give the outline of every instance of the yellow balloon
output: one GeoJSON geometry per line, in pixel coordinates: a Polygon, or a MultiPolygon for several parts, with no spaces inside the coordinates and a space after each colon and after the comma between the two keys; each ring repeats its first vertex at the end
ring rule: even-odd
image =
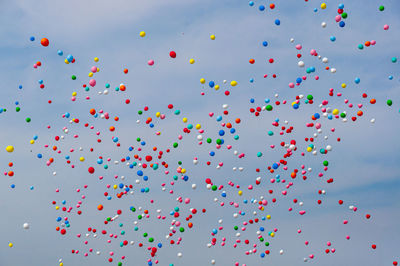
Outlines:
{"type": "Polygon", "coordinates": [[[215,35],[211,35],[210,38],[211,40],[215,40],[215,35]]]}
{"type": "Polygon", "coordinates": [[[338,115],[339,114],[339,110],[337,109],[335,109],[332,111],[333,115],[338,115]]]}
{"type": "Polygon", "coordinates": [[[72,95],[72,96],[76,96],[77,94],[77,92],[73,92],[72,95]]]}
{"type": "Polygon", "coordinates": [[[189,60],[190,64],[194,64],[195,62],[195,60],[193,59],[191,59],[189,60]]]}
{"type": "Polygon", "coordinates": [[[6,151],[10,153],[14,151],[14,147],[10,145],[11,146],[7,146],[6,149],[6,151]]]}
{"type": "Polygon", "coordinates": [[[327,7],[326,3],[322,3],[321,5],[321,9],[326,9],[326,5],[327,7]]]}
{"type": "Polygon", "coordinates": [[[9,245],[10,248],[13,247],[13,243],[10,242],[9,245]]]}
{"type": "Polygon", "coordinates": [[[160,112],[157,112],[156,115],[157,118],[160,117],[160,112]]]}
{"type": "Polygon", "coordinates": [[[188,120],[185,116],[182,120],[185,124],[188,120]]]}
{"type": "Polygon", "coordinates": [[[201,124],[197,124],[196,127],[197,130],[201,129],[201,124]]]}
{"type": "Polygon", "coordinates": [[[214,89],[217,90],[219,90],[220,86],[219,85],[215,85],[214,89]]]}
{"type": "Polygon", "coordinates": [[[30,140],[30,144],[34,144],[36,142],[34,140],[30,140]]]}
{"type": "Polygon", "coordinates": [[[93,75],[93,73],[91,72],[87,75],[90,77],[94,76],[93,75]]]}
{"type": "Polygon", "coordinates": [[[230,86],[234,86],[233,87],[237,85],[237,82],[233,80],[233,82],[232,80],[230,84],[232,85],[230,86]]]}
{"type": "Polygon", "coordinates": [[[98,62],[99,60],[98,56],[97,58],[96,56],[94,59],[95,62],[98,62]]]}
{"type": "Polygon", "coordinates": [[[344,83],[342,83],[341,86],[342,88],[346,88],[348,86],[344,83]]]}
{"type": "Polygon", "coordinates": [[[203,78],[201,78],[200,81],[201,84],[204,84],[205,83],[205,79],[203,78]]]}
{"type": "Polygon", "coordinates": [[[139,37],[145,37],[146,35],[147,34],[143,31],[141,31],[139,35],[141,36],[139,37]]]}
{"type": "Polygon", "coordinates": [[[80,160],[82,162],[86,159],[84,157],[80,157],[79,161],[80,160]]]}
{"type": "Polygon", "coordinates": [[[68,64],[69,64],[69,62],[66,58],[65,60],[65,63],[68,64]]]}
{"type": "Polygon", "coordinates": [[[271,219],[271,215],[267,215],[266,217],[267,219],[271,219]]]}
{"type": "Polygon", "coordinates": [[[242,190],[238,191],[238,195],[240,196],[244,193],[241,191],[242,190]]]}

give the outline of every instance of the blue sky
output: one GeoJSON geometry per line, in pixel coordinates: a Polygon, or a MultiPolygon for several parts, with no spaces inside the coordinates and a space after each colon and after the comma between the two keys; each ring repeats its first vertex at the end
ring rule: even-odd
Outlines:
{"type": "Polygon", "coordinates": [[[147,265],[149,252],[137,246],[146,231],[164,245],[157,254],[159,265],[209,265],[214,258],[217,265],[232,265],[236,262],[249,265],[302,265],[304,257],[314,253],[315,259],[306,262],[316,265],[392,265],[393,261],[400,261],[398,237],[400,233],[397,221],[400,217],[399,144],[397,138],[399,127],[399,64],[390,62],[392,57],[400,57],[397,45],[400,41],[398,12],[400,5],[397,1],[328,1],[326,10],[321,10],[317,1],[274,1],[276,9],[259,12],[258,5],[271,3],[257,0],[252,8],[247,1],[170,0],[166,1],[17,1],[0,2],[0,33],[3,37],[0,45],[2,85],[0,107],[8,109],[0,117],[2,122],[0,159],[2,172],[10,170],[7,162],[13,162],[14,177],[4,176],[0,182],[1,237],[0,248],[0,265],[58,265],[59,258],[67,265],[109,265],[107,252],[115,251],[113,266],[126,254],[125,265],[147,265]],[[137,173],[120,163],[105,170],[96,164],[98,156],[110,157],[112,162],[130,154],[127,148],[131,145],[137,146],[136,137],[146,139],[145,153],[155,146],[164,150],[177,140],[178,133],[184,136],[177,151],[165,158],[174,172],[180,160],[188,171],[189,182],[176,181],[173,195],[162,191],[160,184],[171,180],[171,174],[166,177],[161,171],[146,170],[151,180],[145,184],[143,180],[129,197],[107,201],[103,194],[107,184],[135,184],[137,173]],[[315,143],[318,149],[332,144],[333,150],[326,155],[299,154],[306,149],[305,137],[311,137],[317,129],[304,127],[314,113],[322,111],[318,106],[327,97],[331,106],[354,116],[357,107],[347,108],[344,98],[356,105],[362,102],[364,115],[355,122],[321,118],[322,130],[315,143]],[[232,150],[216,150],[215,146],[197,145],[195,129],[190,135],[184,135],[182,118],[187,117],[190,123],[203,125],[205,137],[217,138],[221,126],[214,118],[223,112],[222,104],[229,104],[229,121],[239,116],[243,122],[236,127],[240,141],[226,135],[226,144],[234,145],[232,150]],[[278,143],[296,138],[298,150],[288,161],[289,171],[278,170],[279,175],[287,178],[291,170],[303,164],[313,169],[306,182],[297,178],[285,197],[280,194],[285,185],[268,183],[274,175],[266,173],[266,167],[279,160],[285,152],[278,143]],[[244,255],[247,246],[231,247],[236,238],[233,226],[253,218],[256,207],[242,201],[265,196],[269,203],[265,212],[257,212],[257,218],[270,213],[273,219],[248,228],[240,237],[258,245],[256,254],[244,255]],[[193,219],[194,229],[186,229],[181,245],[170,246],[165,238],[172,219],[168,213],[178,205],[184,217],[191,207],[207,209],[207,215],[197,214],[193,219]],[[105,227],[102,221],[108,216],[113,216],[118,208],[124,211],[118,221],[124,224],[125,236],[118,239],[135,240],[135,245],[119,248],[119,240],[107,244],[107,238],[88,236],[89,245],[75,235],[85,233],[88,226],[115,232],[122,230],[115,224],[105,227]],[[74,212],[68,215],[71,225],[65,237],[55,230],[57,217],[66,214],[55,209],[51,202],[66,200],[66,206],[75,206],[84,194],[81,217],[74,212]],[[270,239],[270,255],[260,258],[263,248],[256,240],[259,225],[268,231],[278,227],[277,237],[270,239]],[[138,233],[133,230],[136,217],[128,212],[131,205],[151,210],[152,218],[140,223],[138,233]],[[264,99],[275,101],[275,96],[288,102],[256,117],[248,109],[265,105],[264,99]],[[259,175],[263,181],[261,185],[239,197],[236,190],[227,187],[228,179],[247,188],[259,175]],[[89,113],[90,108],[103,109],[120,118],[119,122],[95,119],[89,113]],[[93,64],[101,69],[95,75],[97,86],[86,93],[82,87],[93,64]],[[224,187],[230,197],[224,200],[218,192],[208,191],[203,180],[208,177],[224,187]],[[271,124],[277,118],[295,128],[293,134],[281,136],[271,124]],[[303,104],[297,111],[288,106],[300,94],[314,96],[314,105],[303,104]],[[247,215],[234,219],[232,207],[219,207],[219,201],[236,201],[247,215]],[[339,3],[344,4],[348,16],[344,29],[334,21],[339,3]],[[217,233],[218,244],[210,249],[206,246],[220,218],[225,229],[217,233]],[[109,95],[98,95],[109,82],[112,89],[123,82],[128,89],[124,94],[110,91],[109,95]],[[156,120],[153,130],[144,123],[148,115],[154,118],[157,111],[167,114],[166,120],[156,120]],[[318,177],[324,160],[329,160],[329,170],[323,175],[335,179],[333,185],[318,177]],[[57,53],[59,49],[76,57],[76,64],[66,65],[57,53]],[[199,83],[200,77],[223,86],[218,92],[199,83]],[[62,115],[67,112],[81,120],[80,125],[71,125],[62,115]],[[71,170],[64,157],[72,147],[76,150],[70,157],[77,167],[71,170]],[[296,44],[304,46],[300,52],[306,67],[298,68],[296,44]],[[327,65],[308,53],[314,48],[322,56],[330,59],[327,65]],[[287,84],[304,75],[309,78],[291,90],[287,84]],[[377,45],[359,50],[356,45],[376,39],[377,45]],[[60,146],[61,156],[44,148],[46,144],[60,146]],[[185,205],[175,201],[178,196],[191,197],[191,204],[185,205]],[[328,240],[336,250],[335,254],[324,254],[328,240]],[[154,217],[159,208],[168,218],[161,222],[154,217]],[[166,106],[171,103],[182,112],[177,117],[166,106]],[[329,88],[344,94],[340,97],[328,97],[329,88]],[[50,40],[49,48],[42,47],[39,42],[43,36],[50,40]],[[102,254],[82,256],[90,247],[102,254]],[[151,109],[142,117],[136,113],[147,105],[151,109]],[[233,150],[246,153],[245,159],[234,157],[233,150]],[[116,148],[111,136],[118,136],[122,147],[116,148]],[[96,143],[96,130],[101,131],[102,144],[96,143]],[[316,68],[315,74],[305,74],[305,69],[312,66],[316,68]],[[73,91],[78,92],[78,101],[72,102],[70,98],[73,91]],[[138,189],[148,186],[151,192],[143,195],[138,189]],[[82,126],[85,121],[96,127],[94,131],[82,126]],[[90,176],[86,169],[95,165],[96,173],[90,176]],[[177,51],[177,58],[172,60],[168,55],[171,50],[177,51]],[[56,162],[48,168],[45,163],[51,156],[56,162]],[[324,70],[325,65],[338,69],[336,73],[324,70]],[[7,153],[4,148],[13,144],[15,152],[7,153]],[[228,88],[230,80],[236,80],[239,86],[228,88]],[[56,143],[53,138],[65,134],[65,139],[56,143]],[[37,83],[43,79],[46,88],[42,91],[37,83]],[[118,127],[113,134],[106,129],[111,125],[118,127]],[[35,134],[39,138],[33,146],[29,142],[35,134]],[[43,63],[37,70],[32,67],[37,60],[43,63]],[[221,237],[228,239],[225,247],[220,246],[221,237]],[[98,203],[106,206],[102,212],[96,210],[98,203]],[[301,206],[293,204],[294,198],[305,203],[301,206]],[[151,58],[156,62],[152,68],[146,64],[151,58]],[[191,162],[196,155],[200,159],[197,166],[191,162]],[[231,90],[230,97],[224,96],[225,87],[231,90]],[[297,215],[300,209],[307,210],[306,216],[297,215]],[[232,167],[244,167],[243,172],[233,171],[232,167]],[[127,177],[123,181],[114,179],[114,175],[127,177]],[[326,189],[326,195],[318,195],[318,189],[326,189]],[[70,129],[69,135],[62,132],[64,125],[70,129]],[[19,102],[20,112],[15,112],[15,101],[19,102]],[[391,107],[386,105],[387,98],[394,100],[391,107]],[[224,162],[222,169],[216,169],[217,162],[224,162]],[[147,33],[145,38],[138,37],[141,30],[147,33]],[[30,224],[29,231],[22,228],[25,222],[30,224]],[[247,62],[250,58],[257,60],[253,66],[247,62]],[[271,137],[265,133],[274,129],[275,135],[271,137]],[[77,162],[80,156],[85,156],[85,163],[77,162]],[[349,211],[351,205],[357,206],[357,212],[349,211]],[[385,23],[391,27],[387,32],[382,29],[385,23]],[[358,85],[353,82],[356,76],[362,80],[358,85]],[[210,150],[216,151],[216,157],[209,157],[210,150]],[[377,11],[380,4],[385,6],[384,12],[377,11]],[[42,153],[45,158],[38,160],[36,153],[42,153]],[[124,67],[129,69],[129,75],[122,74],[124,67]],[[271,203],[272,196],[279,200],[275,205],[271,203]],[[373,216],[370,220],[364,219],[367,212],[373,216]],[[26,117],[32,117],[32,123],[25,123],[26,117]],[[71,249],[79,250],[80,254],[71,254],[71,249]],[[272,65],[266,61],[270,58],[276,59],[272,65]],[[159,137],[154,134],[158,129],[163,133],[159,137]],[[217,37],[213,42],[209,37],[212,33],[217,37]],[[336,42],[330,42],[330,36],[336,36],[336,42]],[[189,58],[195,58],[195,64],[189,64],[189,58]],[[368,104],[375,97],[377,105],[368,104]],[[190,189],[193,183],[197,184],[197,190],[190,189]],[[273,196],[268,195],[269,188],[274,190],[273,196]],[[268,47],[263,47],[262,41],[268,41],[268,47]],[[71,80],[71,75],[77,75],[77,81],[71,80]],[[93,61],[94,57],[100,57],[98,64],[93,61]],[[364,93],[368,94],[367,100],[360,97],[364,93]],[[209,112],[215,112],[213,119],[208,116],[209,112]],[[273,23],[280,18],[280,27],[273,23]],[[340,199],[345,202],[341,206],[336,202],[340,199]],[[35,42],[29,41],[30,36],[35,36],[35,42]],[[128,97],[132,104],[123,103],[128,97]],[[261,150],[263,157],[255,156],[261,150]],[[204,165],[210,159],[212,166],[204,165]],[[85,191],[76,193],[77,187],[85,191]]]}

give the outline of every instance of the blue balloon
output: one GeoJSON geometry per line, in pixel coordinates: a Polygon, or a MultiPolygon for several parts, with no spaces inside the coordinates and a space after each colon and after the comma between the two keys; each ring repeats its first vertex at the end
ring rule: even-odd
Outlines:
{"type": "Polygon", "coordinates": [[[340,21],[339,24],[340,27],[344,27],[345,26],[345,22],[344,21],[340,21]]]}
{"type": "Polygon", "coordinates": [[[293,107],[294,109],[298,109],[299,107],[299,105],[297,103],[293,105],[293,107]]]}
{"type": "Polygon", "coordinates": [[[219,133],[220,136],[224,136],[225,132],[224,130],[220,130],[219,133]]]}
{"type": "Polygon", "coordinates": [[[280,23],[281,23],[279,19],[276,19],[275,22],[276,25],[280,25],[280,23]]]}
{"type": "Polygon", "coordinates": [[[30,39],[30,41],[35,41],[35,37],[33,36],[31,36],[30,39]]]}
{"type": "Polygon", "coordinates": [[[338,7],[340,9],[344,9],[344,4],[339,4],[338,7]]]}
{"type": "Polygon", "coordinates": [[[265,10],[265,6],[264,5],[260,5],[259,8],[260,11],[264,11],[265,10]]]}
{"type": "Polygon", "coordinates": [[[302,81],[302,77],[301,79],[300,77],[296,79],[296,83],[301,83],[302,81]]]}
{"type": "Polygon", "coordinates": [[[67,58],[66,58],[68,62],[72,62],[73,60],[73,56],[71,55],[67,55],[67,58]]]}
{"type": "Polygon", "coordinates": [[[360,82],[360,78],[356,77],[354,81],[355,81],[356,84],[359,84],[360,82]]]}
{"type": "Polygon", "coordinates": [[[336,39],[336,37],[335,36],[331,36],[330,39],[333,43],[336,39]]]}
{"type": "Polygon", "coordinates": [[[61,56],[63,55],[63,51],[59,50],[58,49],[57,53],[60,57],[61,56]]]}
{"type": "Polygon", "coordinates": [[[249,4],[249,6],[254,6],[254,2],[252,1],[250,1],[249,4]]]}
{"type": "Polygon", "coordinates": [[[265,41],[262,43],[264,47],[267,47],[268,46],[268,42],[266,41],[265,41]]]}
{"type": "Polygon", "coordinates": [[[210,87],[213,88],[215,84],[214,81],[210,81],[209,84],[210,87]]]}

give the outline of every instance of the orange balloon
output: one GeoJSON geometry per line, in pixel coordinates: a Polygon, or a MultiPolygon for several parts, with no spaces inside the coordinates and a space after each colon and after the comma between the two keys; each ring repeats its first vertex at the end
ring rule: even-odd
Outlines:
{"type": "Polygon", "coordinates": [[[42,46],[47,47],[49,44],[49,40],[46,38],[42,38],[41,41],[42,46]]]}

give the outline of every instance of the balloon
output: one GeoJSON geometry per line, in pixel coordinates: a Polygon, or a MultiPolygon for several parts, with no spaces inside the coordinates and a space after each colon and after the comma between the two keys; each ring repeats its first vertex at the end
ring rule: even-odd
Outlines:
{"type": "Polygon", "coordinates": [[[46,38],[42,38],[41,41],[41,45],[45,47],[47,47],[49,44],[49,40],[46,38]]]}
{"type": "Polygon", "coordinates": [[[171,58],[176,58],[176,52],[172,51],[171,50],[169,54],[171,58]]]}
{"type": "Polygon", "coordinates": [[[14,147],[10,145],[11,146],[7,146],[6,149],[6,151],[10,153],[14,151],[14,147]]]}

